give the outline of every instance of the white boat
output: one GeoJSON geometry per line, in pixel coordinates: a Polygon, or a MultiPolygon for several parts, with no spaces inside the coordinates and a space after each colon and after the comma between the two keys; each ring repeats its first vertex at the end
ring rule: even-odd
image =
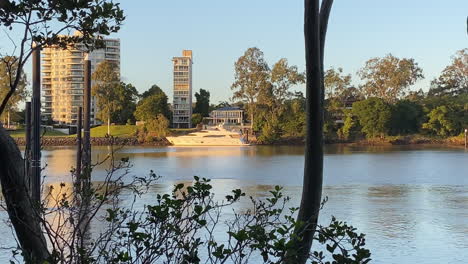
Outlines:
{"type": "Polygon", "coordinates": [[[250,145],[244,138],[240,131],[233,131],[227,130],[222,124],[217,126],[205,129],[182,136],[168,137],[167,138],[168,141],[175,146],[245,146],[250,145]]]}

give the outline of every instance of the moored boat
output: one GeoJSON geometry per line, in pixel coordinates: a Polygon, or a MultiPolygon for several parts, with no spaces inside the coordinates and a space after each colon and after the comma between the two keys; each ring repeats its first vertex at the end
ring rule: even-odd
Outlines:
{"type": "Polygon", "coordinates": [[[218,126],[212,127],[195,132],[190,133],[186,135],[181,136],[167,137],[168,141],[175,146],[246,146],[250,144],[245,139],[240,131],[227,130],[222,124],[218,126]]]}

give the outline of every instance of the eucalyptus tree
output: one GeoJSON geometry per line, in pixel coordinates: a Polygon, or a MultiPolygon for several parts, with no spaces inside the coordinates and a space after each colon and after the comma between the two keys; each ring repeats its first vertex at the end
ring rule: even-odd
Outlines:
{"type": "Polygon", "coordinates": [[[464,48],[466,49],[459,50],[453,58],[451,64],[444,68],[444,69],[439,77],[431,82],[431,88],[429,91],[429,96],[435,96],[450,95],[454,96],[464,94],[468,94],[468,48],[464,48]]]}
{"type": "Polygon", "coordinates": [[[96,98],[97,112],[97,117],[102,121],[107,120],[107,134],[110,135],[110,129],[111,117],[113,113],[124,108],[124,94],[119,92],[121,88],[120,77],[118,70],[118,66],[114,63],[108,61],[104,61],[98,64],[92,75],[92,79],[95,83],[92,87],[92,95],[96,98]]]}
{"type": "Polygon", "coordinates": [[[422,70],[415,61],[414,59],[402,58],[401,59],[390,54],[389,54],[381,58],[378,57],[369,59],[365,64],[366,65],[357,72],[363,82],[361,89],[363,93],[367,98],[372,97],[376,97],[381,98],[389,102],[394,102],[405,95],[411,85],[415,84],[415,82],[424,78],[422,70]]]}
{"type": "MultiPolygon", "coordinates": [[[[20,80],[17,87],[16,91],[10,98],[4,109],[3,115],[7,120],[8,127],[10,123],[10,116],[12,111],[17,111],[18,104],[26,99],[29,93],[26,88],[27,84],[27,80],[26,76],[23,72],[20,76],[20,80]]],[[[18,65],[17,63],[10,64],[10,60],[16,60],[16,57],[7,56],[0,58],[0,98],[4,98],[10,90],[10,72],[16,72],[18,65]]]]}
{"type": "Polygon", "coordinates": [[[343,74],[343,69],[339,68],[335,69],[336,68],[330,67],[324,74],[324,78],[325,94],[326,98],[339,97],[344,94],[351,84],[351,75],[349,74],[347,75],[343,74]]]}
{"type": "MultiPolygon", "coordinates": [[[[0,33],[7,35],[1,38],[10,41],[12,48],[0,50],[1,57],[9,56],[14,59],[0,61],[8,69],[7,92],[0,99],[0,115],[4,112],[12,97],[17,93],[21,86],[24,67],[34,51],[39,50],[46,46],[55,46],[61,48],[65,48],[76,43],[82,43],[89,49],[100,46],[104,44],[95,35],[108,35],[119,30],[125,17],[118,3],[108,0],[92,0],[70,1],[42,0],[38,1],[24,0],[1,0],[0,5],[0,33]],[[68,36],[64,35],[74,30],[80,31],[81,35],[68,36]]],[[[25,175],[24,162],[19,149],[3,128],[0,128],[0,182],[9,217],[14,228],[18,242],[27,263],[53,263],[53,255],[40,228],[44,223],[36,210],[35,202],[31,201],[25,175]]]]}
{"type": "Polygon", "coordinates": [[[273,65],[271,72],[271,78],[272,90],[274,98],[278,105],[283,105],[286,100],[291,98],[293,94],[290,90],[291,87],[295,85],[302,84],[305,82],[305,74],[299,72],[297,66],[288,64],[288,59],[283,58],[273,65]]]}
{"type": "Polygon", "coordinates": [[[240,57],[235,64],[235,80],[231,87],[234,92],[232,99],[242,101],[248,105],[248,111],[250,116],[252,126],[254,123],[254,115],[256,108],[258,102],[265,99],[271,86],[269,82],[270,69],[264,58],[263,52],[259,49],[254,47],[246,50],[243,56],[240,57]]]}

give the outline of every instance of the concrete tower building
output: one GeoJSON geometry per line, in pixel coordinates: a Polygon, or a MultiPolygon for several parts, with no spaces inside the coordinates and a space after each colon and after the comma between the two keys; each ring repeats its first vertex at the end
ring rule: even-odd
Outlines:
{"type": "MultiPolygon", "coordinates": [[[[46,47],[42,52],[42,80],[43,102],[43,118],[51,118],[52,120],[61,124],[75,124],[77,121],[77,115],[78,107],[83,105],[84,83],[84,66],[83,61],[86,55],[84,45],[78,44],[67,49],[63,49],[56,47],[46,47]]],[[[93,72],[97,65],[103,61],[107,60],[117,64],[120,70],[120,39],[104,39],[105,43],[105,48],[96,50],[90,53],[88,58],[91,62],[91,69],[93,72]]],[[[96,111],[95,100],[92,100],[91,119],[92,124],[96,123],[94,116],[96,111]]]]}
{"type": "Polygon", "coordinates": [[[173,92],[173,127],[178,128],[190,128],[192,124],[191,122],[192,108],[192,67],[193,59],[191,50],[183,50],[182,57],[173,57],[173,63],[174,67],[173,72],[174,91],[173,92]]]}

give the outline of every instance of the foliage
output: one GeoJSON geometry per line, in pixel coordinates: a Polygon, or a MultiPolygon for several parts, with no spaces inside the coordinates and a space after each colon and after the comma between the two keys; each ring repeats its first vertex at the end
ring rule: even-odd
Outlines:
{"type": "Polygon", "coordinates": [[[296,92],[294,98],[290,99],[291,100],[286,101],[286,109],[283,114],[281,118],[281,124],[282,130],[284,134],[283,135],[287,137],[304,137],[306,130],[306,111],[305,98],[302,92],[296,92]]]}
{"type": "Polygon", "coordinates": [[[167,134],[169,126],[169,120],[162,114],[158,114],[155,118],[147,122],[145,125],[150,133],[154,133],[156,137],[161,138],[165,137],[167,134]]]}
{"type": "Polygon", "coordinates": [[[153,141],[154,138],[161,139],[168,135],[169,127],[169,120],[162,114],[157,114],[157,116],[149,120],[145,121],[145,123],[143,127],[139,127],[136,132],[136,136],[137,136],[139,141],[142,142],[149,142],[153,141]]]}
{"type": "MultiPolygon", "coordinates": [[[[0,114],[3,113],[12,96],[14,96],[20,86],[24,68],[33,52],[38,51],[47,46],[53,46],[61,48],[66,48],[77,43],[84,43],[85,51],[89,51],[104,44],[99,36],[105,36],[118,31],[124,19],[123,13],[118,4],[108,0],[57,1],[53,0],[29,1],[3,0],[0,4],[0,27],[14,46],[9,56],[15,60],[2,61],[9,70],[9,91],[1,98],[0,114]],[[82,33],[72,36],[66,36],[62,35],[73,30],[82,33]]],[[[39,214],[31,214],[31,205],[37,202],[31,203],[25,183],[26,176],[24,168],[12,164],[12,169],[0,171],[0,177],[3,196],[6,202],[10,220],[15,229],[19,245],[23,250],[25,261],[29,263],[44,263],[51,257],[48,251],[44,234],[40,233],[31,233],[41,229],[39,214]],[[9,192],[4,189],[12,189],[16,192],[9,192]]],[[[11,158],[11,163],[20,162],[22,157],[20,152],[12,142],[10,137],[5,137],[6,133],[3,129],[0,133],[0,137],[3,154],[11,158]]]]}
{"type": "Polygon", "coordinates": [[[121,101],[123,107],[115,111],[111,115],[111,120],[116,123],[121,124],[134,124],[135,120],[134,113],[136,109],[136,102],[138,98],[138,92],[132,84],[128,84],[121,82],[117,89],[118,97],[121,101]]]}
{"type": "Polygon", "coordinates": [[[266,118],[265,122],[262,126],[261,133],[258,139],[259,142],[265,144],[270,144],[274,143],[280,139],[281,131],[280,124],[278,119],[275,114],[269,113],[266,118]]]}
{"type": "MultiPolygon", "coordinates": [[[[308,224],[294,220],[298,208],[286,208],[290,198],[283,195],[281,187],[277,186],[263,199],[249,198],[250,204],[248,210],[237,210],[235,204],[246,196],[240,189],[235,189],[222,198],[215,198],[210,180],[195,176],[191,184],[177,183],[171,193],[157,193],[154,202],[140,208],[135,206],[136,202],[142,195],[146,195],[159,178],[153,171],[142,177],[130,176],[129,172],[132,167],[128,158],[115,159],[115,150],[112,146],[108,158],[92,167],[108,162],[109,168],[103,182],[93,183],[87,191],[77,192],[78,185],[71,186],[65,183],[44,186],[45,196],[37,212],[43,220],[43,231],[48,238],[51,254],[50,263],[226,263],[282,263],[288,258],[287,251],[294,250],[292,240],[297,239],[293,230],[308,224]],[[226,221],[220,219],[223,214],[230,214],[226,221]],[[93,223],[99,223],[99,230],[92,229],[93,223]],[[131,203],[122,204],[122,197],[127,198],[131,203]],[[86,201],[86,213],[83,213],[83,201],[86,201]]],[[[333,217],[329,225],[316,227],[314,238],[327,251],[317,250],[310,252],[310,263],[326,263],[333,260],[337,263],[367,263],[370,259],[370,251],[365,248],[365,235],[357,233],[354,227],[333,217]]],[[[14,251],[13,261],[22,252],[20,248],[14,251]]]]}
{"type": "MultiPolygon", "coordinates": [[[[337,68],[336,71],[333,67],[324,72],[324,76],[325,96],[328,98],[337,97],[341,97],[351,85],[351,74],[345,75],[343,73],[343,68],[337,68]]],[[[343,102],[343,98],[339,98],[342,100],[343,102]]]]}
{"type": "Polygon", "coordinates": [[[356,116],[362,129],[362,132],[364,132],[368,138],[379,136],[381,137],[385,135],[390,131],[391,117],[392,112],[391,110],[391,106],[382,99],[378,98],[370,98],[365,100],[354,103],[352,109],[353,114],[356,116]]]}
{"type": "Polygon", "coordinates": [[[359,126],[359,122],[353,113],[354,112],[349,110],[344,112],[344,122],[342,127],[338,129],[337,133],[339,138],[347,140],[357,138],[361,130],[361,127],[359,126]]]}
{"type": "Polygon", "coordinates": [[[444,69],[439,77],[431,82],[431,88],[429,91],[429,96],[437,96],[450,95],[454,96],[464,94],[468,94],[468,47],[457,52],[455,56],[452,59],[452,63],[444,69]]]}
{"type": "Polygon", "coordinates": [[[404,134],[417,133],[423,121],[424,115],[422,106],[418,103],[407,100],[401,100],[392,105],[391,130],[391,134],[404,134]]]}
{"type": "Polygon", "coordinates": [[[432,132],[440,136],[454,136],[462,133],[463,128],[468,127],[468,102],[464,105],[442,105],[435,108],[431,111],[428,115],[429,120],[423,124],[423,128],[432,132]]]}
{"type": "Polygon", "coordinates": [[[196,126],[201,123],[202,123],[203,118],[201,114],[199,113],[196,113],[192,114],[192,123],[195,127],[196,126]]]}
{"type": "Polygon", "coordinates": [[[275,107],[281,107],[287,99],[291,98],[293,94],[290,90],[290,87],[294,85],[301,84],[305,82],[305,75],[298,72],[297,66],[289,66],[287,59],[283,58],[276,63],[274,65],[271,71],[271,77],[270,77],[273,90],[272,95],[276,104],[275,107]]]}
{"type": "Polygon", "coordinates": [[[162,114],[168,119],[170,115],[168,104],[168,99],[165,93],[161,91],[161,92],[154,94],[142,99],[137,105],[136,110],[134,114],[137,120],[146,121],[154,119],[157,115],[162,114]]]}
{"type": "Polygon", "coordinates": [[[337,137],[337,133],[339,128],[339,126],[336,121],[342,119],[344,115],[344,109],[345,105],[336,97],[334,98],[328,98],[324,103],[324,137],[327,139],[333,139],[337,137]]]}
{"type": "Polygon", "coordinates": [[[389,54],[382,58],[372,58],[365,63],[365,66],[360,69],[358,73],[364,83],[361,88],[362,91],[367,98],[374,97],[382,98],[388,102],[393,102],[405,95],[410,86],[414,84],[417,81],[423,78],[422,70],[414,60],[405,58],[401,59],[396,57],[391,54],[389,54]]]}
{"type": "Polygon", "coordinates": [[[12,69],[9,74],[9,92],[1,99],[0,114],[4,111],[6,104],[21,85],[24,66],[34,50],[49,46],[56,46],[65,48],[76,43],[83,43],[89,51],[97,47],[102,47],[103,43],[96,35],[104,36],[117,31],[125,18],[119,4],[108,0],[96,1],[89,0],[79,1],[15,1],[7,0],[0,3],[0,26],[9,37],[15,46],[10,57],[15,59],[1,62],[8,68],[12,69]],[[63,34],[72,30],[77,30],[82,34],[71,36],[64,36],[63,34]]]}
{"type": "MultiPolygon", "coordinates": [[[[247,108],[254,131],[261,132],[257,140],[264,143],[272,143],[278,141],[285,133],[290,135],[303,134],[302,123],[306,121],[304,117],[296,111],[292,117],[287,111],[291,108],[293,94],[290,90],[291,86],[301,84],[305,82],[305,74],[299,73],[297,67],[289,65],[287,59],[283,58],[274,64],[271,71],[263,57],[263,53],[255,47],[247,50],[244,56],[240,57],[236,64],[236,80],[231,89],[236,90],[232,99],[239,99],[243,102],[247,103],[247,108]]],[[[296,106],[295,110],[299,110],[296,106]]]]}
{"type": "Polygon", "coordinates": [[[254,47],[255,48],[250,48],[239,58],[235,64],[235,80],[231,87],[232,90],[234,90],[233,99],[242,101],[248,104],[248,110],[251,117],[251,122],[254,123],[254,114],[256,109],[256,105],[258,102],[262,103],[262,96],[266,95],[271,88],[271,84],[269,82],[269,74],[270,70],[264,58],[263,52],[259,49],[254,47]]]}
{"type": "Polygon", "coordinates": [[[152,95],[161,94],[159,93],[165,94],[161,88],[158,85],[154,84],[147,91],[143,92],[143,94],[141,96],[143,99],[152,95]]]}
{"type": "Polygon", "coordinates": [[[214,110],[225,107],[230,107],[231,105],[230,103],[226,101],[221,101],[223,102],[220,102],[216,105],[211,105],[212,110],[214,110]]]}
{"type": "MultiPolygon", "coordinates": [[[[287,258],[286,252],[292,249],[291,241],[295,227],[305,225],[296,221],[292,216],[298,209],[285,207],[290,198],[283,196],[281,187],[276,186],[265,200],[257,200],[250,198],[252,208],[244,212],[233,211],[233,216],[221,227],[220,215],[246,195],[239,189],[234,190],[221,201],[215,201],[209,179],[195,177],[192,184],[188,186],[182,183],[175,185],[171,194],[157,194],[157,204],[146,206],[144,211],[136,213],[130,209],[124,209],[108,211],[106,219],[111,225],[120,225],[111,240],[107,253],[101,258],[108,263],[153,263],[163,260],[167,263],[229,263],[247,263],[255,258],[257,263],[281,263],[287,258]],[[218,242],[220,232],[225,232],[228,238],[218,242]]],[[[356,233],[355,228],[333,217],[329,226],[319,226],[314,239],[327,248],[327,252],[319,251],[310,252],[311,263],[325,263],[329,257],[340,263],[367,263],[371,254],[365,247],[365,235],[356,233]]]]}
{"type": "Polygon", "coordinates": [[[123,94],[118,90],[121,90],[122,86],[120,82],[119,68],[116,64],[109,61],[104,61],[97,65],[96,69],[92,75],[92,80],[94,81],[94,85],[92,87],[92,94],[96,99],[96,104],[98,109],[97,113],[97,117],[102,121],[107,120],[108,126],[110,126],[112,113],[113,113],[124,108],[123,94]]]}
{"type": "MultiPolygon", "coordinates": [[[[200,90],[200,91],[195,93],[196,102],[195,105],[193,112],[196,113],[201,114],[202,117],[207,117],[209,116],[210,106],[210,94],[207,90],[201,89],[200,90]]],[[[195,124],[192,118],[192,122],[196,126],[196,122],[195,124]]]]}
{"type": "MultiPolygon", "coordinates": [[[[5,98],[10,90],[11,84],[10,82],[12,81],[10,77],[11,74],[16,75],[18,68],[17,58],[8,56],[4,56],[6,57],[0,58],[0,98],[5,98]]],[[[27,84],[27,80],[26,76],[24,72],[19,74],[20,79],[17,86],[16,91],[11,97],[5,106],[5,109],[3,113],[0,112],[0,118],[5,118],[15,116],[15,112],[18,111],[18,104],[26,99],[29,94],[26,88],[27,84]]]]}

